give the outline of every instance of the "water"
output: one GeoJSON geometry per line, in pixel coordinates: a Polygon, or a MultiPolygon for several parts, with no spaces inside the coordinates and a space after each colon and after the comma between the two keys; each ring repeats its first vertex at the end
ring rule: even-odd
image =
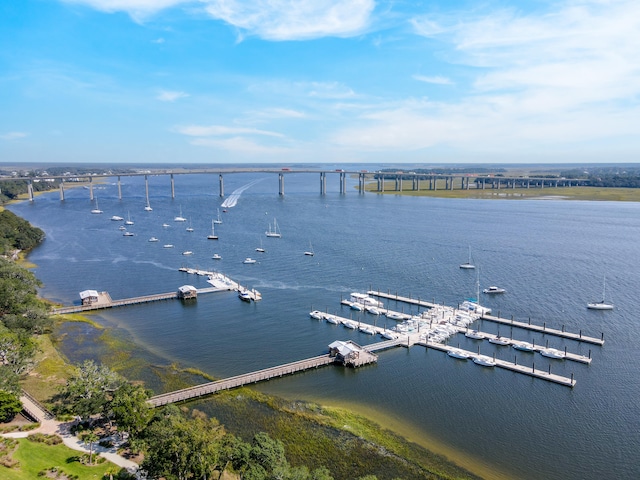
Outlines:
{"type": "MultiPolygon", "coordinates": [[[[640,393],[638,339],[640,327],[635,310],[636,293],[640,290],[637,238],[640,234],[640,204],[615,202],[457,200],[373,195],[339,194],[337,176],[328,175],[326,196],[320,196],[318,174],[286,175],[285,198],[278,198],[277,174],[226,174],[225,191],[234,202],[215,229],[220,241],[206,240],[223,200],[217,196],[217,176],[176,176],[176,198],[171,200],[169,177],[150,177],[151,212],[144,212],[144,179],[123,177],[123,200],[118,200],[116,184],[105,184],[95,191],[104,215],[91,215],[87,189],[68,190],[63,204],[55,192],[38,197],[35,202],[12,205],[10,209],[47,231],[47,240],[30,255],[44,284],[42,295],[68,305],[79,301],[78,292],[85,289],[108,290],[113,299],[175,290],[184,283],[206,287],[205,278],[177,272],[181,265],[218,270],[264,294],[262,302],[245,304],[233,292],[201,295],[195,304],[164,302],[105,311],[100,318],[104,323],[119,326],[152,353],[224,377],[321,354],[334,339],[353,339],[362,345],[379,339],[307,317],[311,308],[374,319],[339,306],[341,297],[372,287],[453,305],[475,295],[476,272],[457,268],[466,261],[470,244],[474,263],[479,266],[481,287],[498,284],[508,292],[482,301],[503,315],[596,336],[604,332],[606,343],[600,348],[483,322],[480,329],[559,348],[587,355],[591,351],[593,362],[590,366],[547,359],[537,354],[517,353],[519,362],[577,378],[574,390],[500,369],[487,369],[418,347],[381,352],[378,364],[357,370],[326,368],[262,384],[256,388],[283,396],[356,407],[419,442],[434,442],[468,465],[478,464],[484,473],[533,479],[640,478],[640,421],[635,407],[640,393]],[[585,303],[600,300],[604,274],[607,280],[607,299],[617,306],[610,312],[588,311],[585,303]],[[131,214],[135,237],[124,237],[109,216],[131,214]],[[266,238],[264,232],[275,217],[283,234],[281,239],[266,238]],[[181,209],[196,231],[186,232],[187,223],[172,222],[181,209]],[[259,261],[253,265],[241,264],[247,255],[259,261]],[[311,241],[316,256],[303,256],[311,241]],[[184,250],[193,250],[193,257],[181,256],[184,250]],[[255,252],[261,241],[266,253],[255,252]],[[160,239],[156,244],[147,241],[152,235],[160,239]],[[217,252],[223,260],[210,259],[217,252]]],[[[515,350],[482,342],[482,352],[512,361],[515,350]]],[[[460,335],[449,342],[474,351],[479,344],[460,335]]],[[[390,303],[389,308],[416,312],[416,307],[390,303]]]]}

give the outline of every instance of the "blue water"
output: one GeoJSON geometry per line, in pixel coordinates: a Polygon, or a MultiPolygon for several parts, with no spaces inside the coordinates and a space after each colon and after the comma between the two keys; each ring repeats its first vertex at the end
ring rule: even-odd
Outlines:
{"type": "MultiPolygon", "coordinates": [[[[640,418],[636,410],[640,391],[640,354],[635,342],[640,332],[635,306],[640,284],[639,272],[640,204],[617,202],[581,202],[561,200],[464,200],[356,194],[352,178],[346,195],[340,195],[337,175],[328,175],[326,196],[320,195],[318,174],[286,174],[285,196],[279,198],[277,174],[226,174],[225,193],[241,192],[216,229],[219,241],[206,240],[223,199],[218,196],[217,175],[176,176],[176,198],[171,200],[168,176],[149,177],[152,212],[144,212],[144,180],[122,177],[123,200],[118,199],[116,183],[103,184],[95,192],[104,215],[90,215],[89,192],[82,188],[67,190],[64,203],[56,191],[36,198],[35,202],[12,205],[10,209],[45,230],[48,238],[28,258],[38,266],[34,272],[44,283],[42,295],[65,304],[78,303],[78,292],[85,289],[106,290],[115,298],[171,291],[186,283],[206,287],[205,278],[178,272],[181,265],[220,271],[263,294],[262,302],[245,304],[233,292],[201,295],[193,306],[171,301],[106,311],[98,318],[106,324],[122,327],[144,347],[166,359],[197,367],[215,376],[224,377],[320,354],[335,339],[353,339],[363,345],[378,339],[307,317],[312,308],[358,317],[339,302],[351,292],[373,288],[454,305],[475,295],[476,272],[459,269],[471,249],[474,263],[479,266],[481,287],[498,284],[508,292],[482,301],[504,317],[532,322],[606,338],[602,348],[482,322],[481,329],[553,346],[594,357],[591,365],[551,360],[536,354],[518,353],[518,362],[568,376],[573,373],[578,384],[572,389],[498,369],[485,369],[418,346],[381,352],[378,364],[357,370],[326,368],[256,386],[268,393],[341,405],[354,405],[376,414],[383,424],[399,425],[412,440],[430,439],[471,462],[513,478],[560,479],[640,478],[640,418]],[[605,274],[608,300],[617,306],[612,312],[587,311],[585,303],[600,300],[605,274]],[[110,215],[131,215],[135,237],[123,237],[110,215]],[[281,239],[266,238],[264,232],[275,217],[283,234],[281,239]],[[181,209],[196,231],[186,232],[187,223],[172,222],[181,209]],[[242,260],[250,255],[259,262],[244,266],[242,260]],[[315,257],[302,255],[312,243],[315,257]],[[220,253],[222,261],[211,260],[212,253],[220,253]],[[191,257],[180,255],[186,249],[195,252],[191,257]],[[255,252],[261,241],[266,253],[255,252]],[[147,241],[152,235],[160,239],[156,244],[147,241]]],[[[513,361],[515,349],[481,343],[483,353],[513,361]]],[[[478,344],[460,335],[449,342],[475,351],[478,344]]],[[[390,302],[390,308],[407,311],[417,308],[390,302]]]]}

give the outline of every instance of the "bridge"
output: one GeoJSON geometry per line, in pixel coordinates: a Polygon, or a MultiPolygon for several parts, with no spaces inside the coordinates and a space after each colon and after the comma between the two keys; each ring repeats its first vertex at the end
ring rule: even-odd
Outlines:
{"type": "Polygon", "coordinates": [[[63,201],[65,196],[65,186],[78,181],[88,183],[90,200],[94,199],[94,179],[117,178],[118,198],[122,199],[121,177],[144,177],[146,198],[148,199],[149,191],[148,176],[168,176],[171,188],[171,197],[175,199],[175,176],[184,175],[218,175],[219,196],[224,198],[224,175],[243,173],[265,173],[278,175],[278,195],[285,196],[285,176],[296,174],[319,174],[319,190],[322,195],[326,195],[327,175],[338,176],[340,194],[346,194],[346,176],[358,177],[358,194],[364,194],[368,183],[375,182],[375,191],[381,193],[387,191],[403,191],[405,183],[411,182],[410,190],[417,191],[424,189],[433,190],[476,189],[480,190],[491,189],[520,189],[574,186],[586,184],[584,179],[578,179],[551,177],[496,176],[475,174],[442,174],[407,172],[397,172],[356,170],[348,171],[341,169],[332,170],[297,168],[263,168],[207,168],[185,169],[160,169],[152,171],[117,173],[103,173],[76,175],[46,175],[35,177],[0,177],[0,181],[9,181],[22,180],[27,181],[29,200],[34,201],[33,182],[46,181],[59,181],[60,200],[63,201]]]}

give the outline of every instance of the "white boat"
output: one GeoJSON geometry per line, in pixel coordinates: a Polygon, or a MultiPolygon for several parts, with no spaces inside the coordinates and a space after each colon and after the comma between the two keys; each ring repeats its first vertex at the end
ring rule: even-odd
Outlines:
{"type": "Polygon", "coordinates": [[[355,303],[351,303],[350,308],[357,311],[362,311],[363,309],[363,305],[353,302],[355,303]]]}
{"type": "Polygon", "coordinates": [[[460,305],[460,309],[475,313],[479,315],[483,315],[487,314],[487,315],[491,313],[491,308],[482,306],[476,302],[468,300],[470,301],[465,301],[460,305]]]}
{"type": "Polygon", "coordinates": [[[95,208],[91,210],[91,214],[102,214],[103,212],[103,211],[99,209],[97,196],[95,199],[95,208]]]}
{"type": "Polygon", "coordinates": [[[479,365],[487,367],[492,367],[496,366],[496,363],[494,359],[490,357],[481,355],[480,355],[473,357],[473,362],[479,365]]]}
{"type": "Polygon", "coordinates": [[[375,335],[376,332],[375,331],[371,326],[364,324],[363,324],[359,326],[358,330],[364,333],[371,335],[375,335]]]}
{"type": "Polygon", "coordinates": [[[498,336],[498,337],[491,338],[490,337],[489,342],[497,345],[508,345],[511,343],[511,339],[510,339],[506,337],[502,337],[498,336]]]}
{"type": "Polygon", "coordinates": [[[147,194],[146,203],[146,204],[144,208],[145,211],[151,211],[153,210],[150,204],[149,199],[147,194]]]}
{"type": "Polygon", "coordinates": [[[126,227],[124,225],[122,225],[117,228],[120,228],[118,229],[122,231],[126,230],[126,227]]]}
{"type": "Polygon", "coordinates": [[[215,219],[214,218],[213,223],[218,224],[222,224],[222,221],[220,217],[220,211],[221,210],[217,209],[217,219],[215,219]]]}
{"type": "Polygon", "coordinates": [[[130,213],[128,211],[128,216],[126,222],[125,220],[125,225],[134,225],[134,223],[131,219],[130,217],[130,213]]]}
{"type": "Polygon", "coordinates": [[[600,302],[596,302],[588,303],[587,306],[588,309],[599,310],[611,310],[614,308],[613,304],[609,304],[605,302],[606,279],[607,278],[603,278],[603,288],[602,299],[600,302]]]}
{"type": "Polygon", "coordinates": [[[470,245],[469,248],[469,253],[468,260],[467,262],[460,265],[460,268],[463,269],[475,269],[475,265],[472,264],[471,259],[471,254],[470,245]]]}
{"type": "Polygon", "coordinates": [[[565,356],[565,352],[556,349],[550,348],[545,348],[547,349],[542,349],[540,352],[541,355],[549,358],[560,359],[564,359],[566,355],[565,356]]]}
{"type": "Polygon", "coordinates": [[[386,314],[385,314],[387,318],[398,321],[404,320],[405,317],[404,314],[403,314],[396,312],[391,311],[387,311],[386,314]]]}
{"type": "Polygon", "coordinates": [[[480,340],[485,338],[485,335],[477,330],[467,330],[465,333],[465,337],[473,339],[477,339],[480,340]]]}
{"type": "Polygon", "coordinates": [[[490,286],[487,288],[483,289],[483,293],[488,294],[499,294],[504,293],[507,291],[505,289],[495,286],[490,286]]]}
{"type": "Polygon", "coordinates": [[[158,238],[154,237],[152,237],[147,241],[152,242],[157,242],[159,241],[158,238]]]}
{"type": "Polygon", "coordinates": [[[242,262],[245,264],[255,264],[256,262],[256,260],[249,257],[248,257],[242,262]]]}
{"type": "Polygon", "coordinates": [[[386,339],[393,340],[398,338],[398,335],[397,335],[393,332],[389,330],[385,330],[379,334],[386,339]]]}
{"type": "Polygon", "coordinates": [[[262,244],[262,240],[260,237],[260,247],[258,247],[254,250],[257,252],[264,253],[265,251],[262,244]]]}
{"type": "Polygon", "coordinates": [[[309,247],[310,245],[310,249],[309,250],[304,252],[304,255],[309,256],[314,256],[314,252],[310,241],[309,247]]]}
{"type": "Polygon", "coordinates": [[[163,245],[163,248],[174,248],[174,245],[172,244],[167,244],[163,245]]]}
{"type": "Polygon", "coordinates": [[[238,296],[241,300],[247,302],[251,302],[251,297],[249,292],[245,290],[241,290],[240,292],[239,290],[238,296]]]}
{"type": "Polygon", "coordinates": [[[215,253],[212,257],[212,259],[219,260],[223,259],[222,258],[219,254],[215,253]]]}
{"type": "Polygon", "coordinates": [[[180,215],[175,217],[174,216],[174,221],[177,222],[185,222],[188,220],[182,216],[182,212],[181,207],[180,205],[180,215]]]}
{"type": "Polygon", "coordinates": [[[512,343],[512,347],[517,350],[527,352],[534,352],[535,350],[535,345],[532,344],[527,342],[517,341],[519,342],[514,342],[512,343]]]}
{"type": "Polygon", "coordinates": [[[469,359],[469,355],[463,351],[451,349],[447,351],[447,355],[454,358],[458,359],[465,360],[469,359]]]}
{"type": "Polygon", "coordinates": [[[194,253],[191,251],[186,251],[182,252],[182,255],[189,256],[187,255],[191,255],[194,253]]]}
{"type": "Polygon", "coordinates": [[[281,238],[281,234],[276,220],[274,217],[273,227],[273,229],[270,223],[268,226],[268,230],[264,234],[268,237],[281,238]]]}
{"type": "Polygon", "coordinates": [[[326,321],[333,324],[337,324],[340,323],[336,316],[327,314],[325,314],[324,317],[326,321]]]}
{"type": "Polygon", "coordinates": [[[370,305],[366,305],[365,308],[366,312],[367,312],[373,315],[380,315],[381,313],[381,312],[378,308],[378,307],[370,305]]]}
{"type": "Polygon", "coordinates": [[[357,323],[356,322],[349,320],[347,320],[343,322],[343,326],[350,329],[354,329],[354,331],[357,327],[357,323]]]}
{"type": "Polygon", "coordinates": [[[314,310],[309,313],[310,317],[317,320],[323,320],[324,316],[323,312],[316,310],[314,310]]]}
{"type": "Polygon", "coordinates": [[[111,217],[111,220],[114,221],[120,221],[124,220],[124,218],[120,216],[115,215],[111,217]]]}
{"type": "Polygon", "coordinates": [[[191,224],[191,221],[189,221],[189,225],[186,229],[187,232],[193,232],[194,230],[191,224]]]}
{"type": "Polygon", "coordinates": [[[128,231],[124,231],[123,234],[123,236],[134,236],[134,233],[128,231]]]}
{"type": "Polygon", "coordinates": [[[170,226],[168,225],[170,224],[164,223],[163,222],[162,227],[166,228],[170,226]]]}
{"type": "Polygon", "coordinates": [[[214,225],[214,221],[212,221],[212,230],[211,234],[207,236],[207,239],[212,240],[218,240],[218,236],[215,233],[214,225]]]}
{"type": "Polygon", "coordinates": [[[350,293],[350,301],[353,302],[359,303],[363,305],[371,305],[381,307],[383,307],[383,303],[368,295],[356,292],[350,293]]]}

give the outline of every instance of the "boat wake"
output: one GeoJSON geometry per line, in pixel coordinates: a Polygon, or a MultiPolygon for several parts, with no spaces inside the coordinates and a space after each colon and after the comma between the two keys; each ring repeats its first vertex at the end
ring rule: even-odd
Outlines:
{"type": "Polygon", "coordinates": [[[231,208],[236,206],[241,194],[247,189],[264,180],[264,178],[260,178],[248,183],[248,184],[244,185],[233,191],[229,197],[220,205],[224,208],[231,208]]]}

